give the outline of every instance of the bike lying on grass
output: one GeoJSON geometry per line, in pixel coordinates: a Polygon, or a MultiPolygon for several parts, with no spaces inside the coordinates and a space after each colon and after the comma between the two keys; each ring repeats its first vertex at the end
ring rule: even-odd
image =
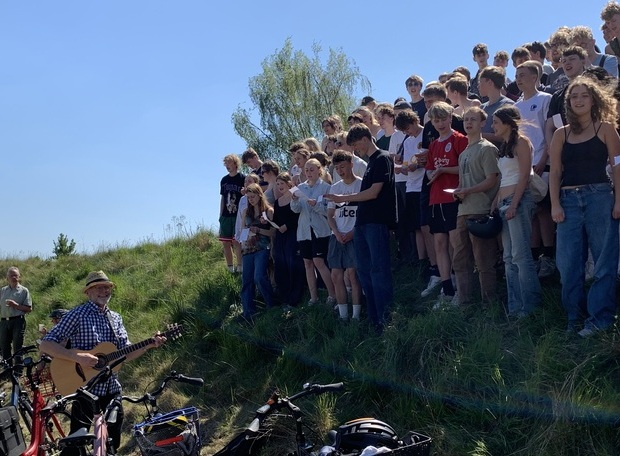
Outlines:
{"type": "Polygon", "coordinates": [[[426,456],[430,455],[431,438],[427,436],[411,431],[399,439],[392,427],[381,421],[371,418],[362,418],[345,423],[336,430],[329,433],[331,443],[315,451],[315,446],[307,441],[304,431],[303,411],[293,402],[307,396],[317,396],[325,393],[343,391],[343,383],[325,385],[305,384],[303,390],[289,397],[282,397],[278,391],[273,393],[265,405],[256,410],[255,415],[249,426],[236,436],[221,450],[214,456],[257,456],[261,454],[295,456],[336,456],[378,454],[369,447],[380,449],[380,454],[404,456],[426,456]],[[289,418],[288,423],[295,422],[295,440],[294,449],[274,451],[270,448],[268,453],[261,453],[272,436],[274,429],[274,422],[273,418],[278,415],[289,418]]]}
{"type": "Polygon", "coordinates": [[[146,408],[146,415],[144,421],[133,426],[133,434],[139,446],[142,456],[197,456],[202,446],[200,433],[199,410],[193,406],[161,414],[157,402],[157,398],[164,390],[170,380],[195,386],[203,386],[204,382],[203,378],[191,378],[173,371],[162,381],[157,389],[138,398],[123,396],[122,400],[134,403],[143,403],[146,408]]]}

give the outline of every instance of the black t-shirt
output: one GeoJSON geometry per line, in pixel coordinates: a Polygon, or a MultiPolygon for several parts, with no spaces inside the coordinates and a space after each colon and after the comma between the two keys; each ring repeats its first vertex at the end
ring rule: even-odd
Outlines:
{"type": "Polygon", "coordinates": [[[388,150],[389,148],[390,140],[391,136],[384,135],[376,141],[377,147],[380,149],[384,150],[388,150]]]}
{"type": "Polygon", "coordinates": [[[423,125],[425,115],[427,111],[426,105],[425,104],[424,99],[419,100],[421,101],[415,102],[410,102],[413,111],[416,112],[419,118],[419,123],[423,125]]]}
{"type": "Polygon", "coordinates": [[[569,86],[567,86],[553,93],[548,110],[547,118],[552,118],[554,115],[559,113],[561,115],[563,124],[566,125],[567,123],[565,109],[565,100],[566,92],[569,86]]]}
{"type": "Polygon", "coordinates": [[[367,168],[362,180],[360,191],[366,190],[376,183],[383,183],[381,190],[376,199],[366,201],[358,203],[356,226],[373,223],[378,224],[385,224],[391,227],[395,224],[396,218],[396,204],[393,163],[387,151],[377,149],[369,158],[367,168]]]}
{"type": "Polygon", "coordinates": [[[244,185],[245,176],[241,173],[237,173],[235,176],[225,175],[221,180],[220,186],[221,188],[220,193],[224,198],[224,204],[223,211],[221,215],[225,217],[236,217],[238,210],[238,203],[242,196],[241,190],[244,185]]]}

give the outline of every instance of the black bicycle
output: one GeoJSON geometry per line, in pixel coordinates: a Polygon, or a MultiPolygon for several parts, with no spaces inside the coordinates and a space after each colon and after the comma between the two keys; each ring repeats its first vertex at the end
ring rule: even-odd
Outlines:
{"type": "Polygon", "coordinates": [[[315,446],[307,440],[304,430],[303,412],[293,401],[312,395],[316,396],[330,392],[338,392],[344,389],[343,382],[329,385],[305,384],[303,390],[291,396],[282,397],[278,391],[274,392],[263,406],[256,410],[255,415],[250,424],[213,456],[257,456],[262,454],[290,456],[330,456],[359,455],[368,447],[373,446],[377,448],[386,447],[388,451],[381,454],[404,456],[426,456],[430,455],[431,438],[413,431],[409,432],[403,438],[399,438],[393,428],[388,424],[373,418],[363,418],[351,421],[328,433],[329,443],[316,450],[315,446]],[[275,450],[270,447],[268,453],[262,453],[274,433],[274,416],[283,415],[290,418],[295,425],[295,442],[294,449],[275,450]]]}
{"type": "Polygon", "coordinates": [[[203,378],[194,378],[172,371],[153,392],[147,393],[138,398],[123,396],[122,400],[134,403],[141,403],[145,405],[146,411],[144,421],[133,426],[133,434],[143,456],[197,456],[202,446],[200,431],[200,414],[198,409],[193,406],[164,413],[160,411],[157,400],[170,381],[174,381],[195,386],[203,386],[204,382],[203,378]]]}

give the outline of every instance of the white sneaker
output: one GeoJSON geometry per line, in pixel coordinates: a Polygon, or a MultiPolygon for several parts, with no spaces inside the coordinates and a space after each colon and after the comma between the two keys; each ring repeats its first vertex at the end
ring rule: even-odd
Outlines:
{"type": "Polygon", "coordinates": [[[440,285],[442,281],[441,277],[435,276],[431,276],[429,282],[427,286],[421,293],[421,297],[426,297],[430,295],[436,287],[440,285]]]}
{"type": "Polygon", "coordinates": [[[442,290],[437,301],[433,306],[431,310],[435,310],[448,309],[458,307],[458,296],[456,292],[454,296],[449,296],[445,295],[442,290]]]}

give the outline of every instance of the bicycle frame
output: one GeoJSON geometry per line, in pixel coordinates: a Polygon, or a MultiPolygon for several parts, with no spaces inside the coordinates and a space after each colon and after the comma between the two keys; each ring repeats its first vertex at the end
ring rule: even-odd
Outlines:
{"type": "Polygon", "coordinates": [[[46,403],[37,384],[32,377],[32,367],[39,363],[33,363],[31,359],[27,358],[24,361],[32,388],[33,393],[32,412],[32,425],[30,429],[31,437],[30,445],[21,456],[45,456],[49,447],[45,441],[45,436],[47,436],[50,442],[53,442],[59,438],[65,438],[65,433],[56,415],[45,410],[46,403]],[[55,435],[55,430],[59,435],[55,435]]]}
{"type": "Polygon", "coordinates": [[[256,411],[254,418],[248,427],[229,442],[224,448],[217,452],[214,456],[250,456],[257,455],[260,451],[268,437],[268,430],[264,426],[265,420],[279,410],[286,409],[290,412],[295,421],[296,455],[301,456],[310,454],[311,446],[307,444],[303,430],[302,411],[291,401],[310,395],[319,395],[323,393],[340,391],[344,388],[342,383],[324,385],[304,385],[304,390],[289,397],[281,398],[279,392],[274,392],[266,403],[256,411]]]}

